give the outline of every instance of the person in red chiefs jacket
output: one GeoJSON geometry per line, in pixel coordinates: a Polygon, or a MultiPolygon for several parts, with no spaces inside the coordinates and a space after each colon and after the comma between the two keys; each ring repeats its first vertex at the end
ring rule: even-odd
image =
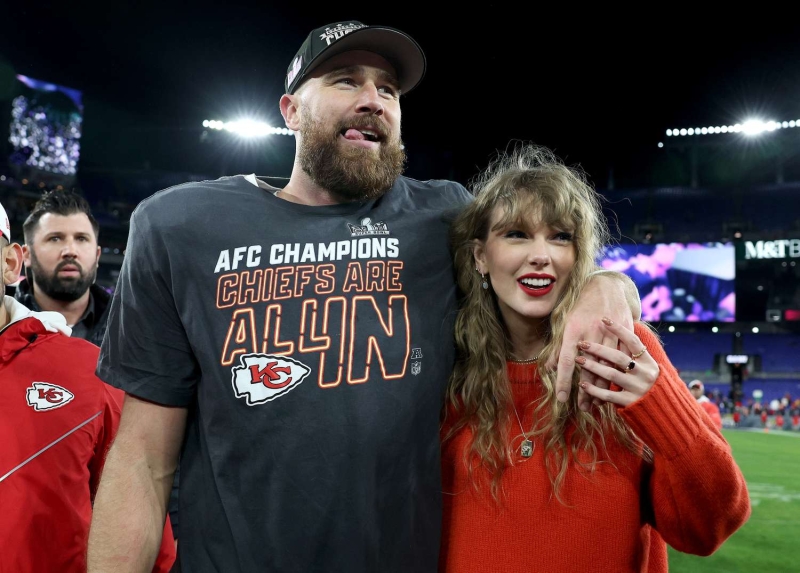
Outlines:
{"type": "Polygon", "coordinates": [[[703,382],[698,379],[695,379],[690,382],[688,386],[689,389],[701,407],[709,416],[718,429],[722,429],[723,425],[720,411],[718,406],[705,395],[704,386],[703,382]]]}
{"type": "MultiPolygon", "coordinates": [[[[86,551],[93,501],[106,453],[117,430],[124,393],[100,381],[94,374],[99,351],[97,346],[81,339],[72,339],[65,318],[57,312],[33,312],[8,295],[0,305],[0,434],[3,438],[0,452],[0,573],[82,572],[86,571],[86,551]]],[[[9,220],[0,204],[0,271],[4,285],[17,281],[22,261],[21,246],[11,243],[9,220]]],[[[152,571],[167,573],[176,559],[170,525],[167,521],[160,553],[152,571]]]]}

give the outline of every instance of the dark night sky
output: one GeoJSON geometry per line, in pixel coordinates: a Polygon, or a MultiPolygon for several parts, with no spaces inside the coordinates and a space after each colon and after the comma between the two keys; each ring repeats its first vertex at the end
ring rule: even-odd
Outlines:
{"type": "Polygon", "coordinates": [[[661,152],[656,146],[667,128],[731,124],[757,112],[765,119],[800,119],[800,33],[791,18],[738,15],[722,20],[712,17],[701,19],[665,3],[645,6],[649,13],[579,8],[566,2],[555,8],[533,3],[476,2],[474,7],[437,5],[437,15],[427,13],[426,4],[392,3],[392,8],[363,7],[313,9],[309,3],[273,7],[269,3],[178,3],[162,2],[127,7],[105,4],[100,11],[59,4],[50,9],[34,8],[23,2],[3,11],[13,25],[4,25],[0,41],[0,55],[16,72],[82,90],[86,103],[83,165],[104,168],[141,166],[146,160],[152,168],[190,171],[208,167],[288,176],[286,166],[276,158],[291,156],[293,140],[286,138],[254,148],[235,147],[219,139],[198,145],[203,118],[233,119],[239,110],[281,126],[278,104],[286,66],[313,27],[348,18],[396,27],[412,35],[427,53],[428,71],[423,83],[403,100],[403,131],[410,158],[409,174],[419,178],[448,177],[464,182],[513,138],[546,145],[571,164],[581,164],[599,187],[606,183],[609,165],[619,180],[632,186],[641,183],[661,152]]]}

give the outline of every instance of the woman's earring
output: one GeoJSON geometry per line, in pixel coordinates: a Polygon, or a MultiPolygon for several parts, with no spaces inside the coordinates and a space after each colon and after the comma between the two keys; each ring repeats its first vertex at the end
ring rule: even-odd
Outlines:
{"type": "Polygon", "coordinates": [[[481,285],[484,290],[488,290],[489,284],[488,286],[488,282],[483,273],[479,273],[481,274],[482,281],[482,285],[481,285]]]}

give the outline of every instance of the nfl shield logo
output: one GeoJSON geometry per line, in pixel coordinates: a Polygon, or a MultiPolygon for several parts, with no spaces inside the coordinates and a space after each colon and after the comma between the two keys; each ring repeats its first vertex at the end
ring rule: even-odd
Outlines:
{"type": "Polygon", "coordinates": [[[420,373],[421,369],[421,361],[417,361],[412,363],[411,368],[411,373],[416,376],[420,373]]]}

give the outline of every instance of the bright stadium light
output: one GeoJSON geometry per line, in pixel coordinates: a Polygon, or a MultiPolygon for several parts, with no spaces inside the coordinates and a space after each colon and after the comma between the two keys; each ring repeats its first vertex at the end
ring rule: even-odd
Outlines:
{"type": "Polygon", "coordinates": [[[710,330],[714,333],[717,333],[719,330],[720,329],[716,326],[715,326],[710,330]]]}
{"type": "Polygon", "coordinates": [[[767,130],[766,123],[760,120],[752,119],[754,120],[749,120],[743,123],[742,130],[745,135],[750,136],[756,136],[762,133],[767,130]]]}
{"type": "Polygon", "coordinates": [[[266,123],[251,119],[242,119],[235,121],[225,122],[217,120],[204,120],[202,125],[206,128],[229,132],[248,139],[265,137],[271,135],[286,135],[291,136],[295,133],[290,129],[273,127],[266,123]]]}
{"type": "Polygon", "coordinates": [[[757,119],[750,119],[742,123],[737,123],[733,125],[714,126],[687,128],[674,128],[665,130],[668,137],[693,136],[713,134],[736,133],[741,133],[749,137],[757,136],[766,132],[772,132],[777,130],[793,128],[800,128],[800,119],[785,121],[773,121],[775,120],[764,121],[757,119]]]}

